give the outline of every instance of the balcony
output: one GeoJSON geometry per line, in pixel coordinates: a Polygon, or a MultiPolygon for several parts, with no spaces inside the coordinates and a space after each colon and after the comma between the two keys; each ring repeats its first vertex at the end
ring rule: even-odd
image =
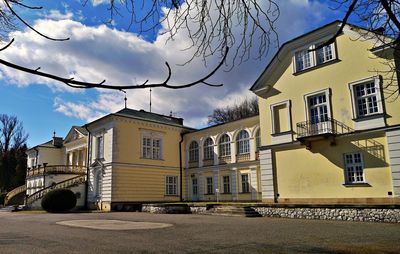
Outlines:
{"type": "Polygon", "coordinates": [[[199,162],[197,161],[189,161],[189,168],[195,168],[199,167],[199,162]]]}
{"type": "Polygon", "coordinates": [[[212,159],[206,159],[204,160],[203,161],[203,166],[210,166],[214,165],[214,160],[212,159]]]}
{"type": "Polygon", "coordinates": [[[243,154],[237,154],[236,157],[236,161],[239,162],[249,161],[250,159],[250,153],[247,153],[243,154]]]}
{"type": "Polygon", "coordinates": [[[297,138],[302,144],[306,145],[307,149],[311,149],[311,142],[314,141],[326,139],[330,141],[331,145],[336,145],[335,137],[338,135],[354,132],[354,130],[346,125],[332,118],[327,118],[326,121],[321,121],[317,123],[312,122],[308,121],[297,123],[297,138]]]}
{"type": "Polygon", "coordinates": [[[27,173],[27,177],[49,174],[77,174],[82,175],[86,174],[86,167],[82,166],[64,165],[54,165],[50,166],[46,166],[28,169],[27,173]]]}
{"type": "Polygon", "coordinates": [[[231,156],[220,156],[219,159],[219,164],[226,164],[231,162],[231,156]]]}

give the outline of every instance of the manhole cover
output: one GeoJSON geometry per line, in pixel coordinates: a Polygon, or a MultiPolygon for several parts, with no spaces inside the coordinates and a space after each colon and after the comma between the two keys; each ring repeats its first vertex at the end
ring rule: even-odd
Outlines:
{"type": "Polygon", "coordinates": [[[88,228],[92,229],[109,230],[130,230],[151,229],[155,229],[164,228],[172,226],[172,224],[163,223],[143,222],[122,221],[120,220],[70,220],[68,221],[64,221],[56,222],[56,224],[68,226],[73,227],[88,228]]]}

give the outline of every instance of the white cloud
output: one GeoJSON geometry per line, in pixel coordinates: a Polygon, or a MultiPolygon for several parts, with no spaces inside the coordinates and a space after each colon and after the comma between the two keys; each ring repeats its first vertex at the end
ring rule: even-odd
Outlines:
{"type": "Polygon", "coordinates": [[[68,12],[62,13],[58,10],[50,10],[49,13],[45,14],[44,17],[48,19],[56,20],[73,19],[74,15],[72,12],[68,12]]]}
{"type": "MultiPolygon", "coordinates": [[[[91,82],[99,82],[106,78],[108,84],[123,85],[138,84],[148,79],[152,82],[160,82],[167,76],[167,70],[163,62],[168,61],[173,69],[171,83],[174,84],[192,81],[202,77],[218,64],[219,57],[210,58],[207,64],[210,68],[206,69],[201,59],[196,59],[186,66],[176,66],[186,61],[191,57],[192,51],[181,51],[189,42],[184,34],[180,33],[174,39],[166,44],[167,35],[160,35],[154,43],[150,43],[131,33],[111,29],[104,25],[93,27],[87,26],[79,22],[66,19],[60,19],[54,20],[44,19],[36,21],[35,28],[44,33],[54,37],[61,38],[70,37],[71,41],[61,42],[48,41],[29,30],[15,32],[10,35],[16,39],[14,45],[1,53],[4,59],[32,68],[40,67],[43,71],[63,76],[91,82]]],[[[171,111],[176,115],[184,118],[187,125],[197,126],[205,124],[207,117],[215,107],[220,107],[234,103],[242,98],[252,96],[248,90],[264,68],[272,55],[268,59],[258,60],[250,60],[228,72],[220,71],[214,76],[210,80],[216,83],[225,83],[222,88],[211,88],[203,85],[181,90],[170,90],[163,88],[153,89],[153,112],[167,114],[171,111]]],[[[123,107],[123,94],[119,92],[111,92],[100,89],[97,98],[91,98],[90,102],[66,101],[60,98],[56,98],[54,104],[55,110],[68,116],[90,121],[97,117],[106,113],[117,111],[123,107]]],[[[309,26],[310,18],[318,19],[324,10],[323,6],[317,3],[300,0],[292,0],[281,5],[281,17],[277,25],[281,42],[300,34],[309,26]]],[[[19,86],[25,86],[38,83],[44,84],[59,92],[83,92],[68,87],[60,83],[1,67],[2,79],[19,86]]],[[[149,90],[139,90],[127,91],[128,107],[149,110],[149,90]]],[[[94,5],[100,4],[105,1],[92,1],[94,5]]]]}

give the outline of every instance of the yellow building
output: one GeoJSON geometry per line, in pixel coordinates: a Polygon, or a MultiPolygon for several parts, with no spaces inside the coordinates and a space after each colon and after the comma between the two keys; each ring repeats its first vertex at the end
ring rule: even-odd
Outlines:
{"type": "Polygon", "coordinates": [[[104,210],[123,209],[124,205],[148,202],[168,202],[179,201],[183,199],[183,181],[182,177],[183,167],[183,159],[181,155],[183,134],[194,129],[183,126],[183,119],[147,112],[142,110],[138,111],[127,108],[94,121],[86,125],[89,135],[89,157],[88,202],[91,207],[104,210]]]}
{"type": "Polygon", "coordinates": [[[187,189],[186,190],[186,199],[190,201],[261,201],[261,191],[259,179],[259,171],[258,150],[260,129],[258,116],[247,118],[198,130],[184,135],[185,153],[185,175],[187,189]]]}
{"type": "MultiPolygon", "coordinates": [[[[380,35],[371,33],[352,25],[346,25],[343,31],[332,44],[315,49],[330,38],[338,31],[341,22],[336,21],[290,41],[283,45],[250,90],[259,96],[261,136],[260,160],[262,197],[263,202],[292,203],[364,203],[387,204],[400,203],[400,99],[394,100],[389,97],[391,90],[396,89],[394,98],[399,94],[396,74],[388,72],[388,63],[394,64],[392,51],[376,39],[380,35]]],[[[383,41],[390,42],[388,38],[380,37],[383,41]]]]}

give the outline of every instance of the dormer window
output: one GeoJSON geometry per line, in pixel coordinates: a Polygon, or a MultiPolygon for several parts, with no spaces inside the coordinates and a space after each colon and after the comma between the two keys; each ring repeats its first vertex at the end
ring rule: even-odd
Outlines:
{"type": "Polygon", "coordinates": [[[297,51],[294,54],[294,73],[300,72],[309,68],[318,66],[336,59],[334,43],[332,43],[316,50],[315,50],[320,44],[314,44],[297,51]]]}

